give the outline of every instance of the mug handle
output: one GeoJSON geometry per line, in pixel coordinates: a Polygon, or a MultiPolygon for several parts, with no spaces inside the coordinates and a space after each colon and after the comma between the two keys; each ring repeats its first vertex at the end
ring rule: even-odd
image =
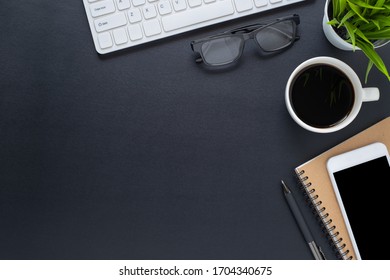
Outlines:
{"type": "Polygon", "coordinates": [[[380,93],[378,88],[372,87],[366,87],[368,88],[363,88],[363,95],[362,101],[364,102],[375,101],[379,100],[380,96],[380,93]]]}

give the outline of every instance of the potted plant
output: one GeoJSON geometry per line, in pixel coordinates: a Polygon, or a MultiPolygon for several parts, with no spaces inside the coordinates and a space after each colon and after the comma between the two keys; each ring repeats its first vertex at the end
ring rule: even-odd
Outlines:
{"type": "Polygon", "coordinates": [[[326,0],[324,13],[323,28],[325,35],[330,42],[338,48],[345,50],[353,50],[357,49],[363,51],[369,60],[365,78],[366,82],[369,72],[374,64],[390,81],[389,73],[383,61],[375,49],[388,43],[390,38],[390,0],[326,0]]]}

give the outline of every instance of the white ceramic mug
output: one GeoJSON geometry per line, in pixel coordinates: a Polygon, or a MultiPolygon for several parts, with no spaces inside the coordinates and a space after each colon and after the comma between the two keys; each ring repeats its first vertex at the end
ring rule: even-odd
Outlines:
{"type": "Polygon", "coordinates": [[[292,73],[288,80],[285,91],[285,100],[288,111],[297,124],[310,131],[321,133],[335,132],[345,127],[355,119],[361,108],[363,102],[379,100],[380,95],[378,88],[363,88],[357,75],[349,65],[337,59],[330,57],[315,57],[300,64],[292,73]],[[342,72],[349,80],[352,86],[354,94],[353,105],[348,115],[342,120],[334,124],[327,127],[317,127],[310,125],[299,118],[299,117],[294,110],[294,106],[292,105],[291,96],[293,85],[298,75],[304,70],[317,65],[324,65],[332,67],[342,72]]]}

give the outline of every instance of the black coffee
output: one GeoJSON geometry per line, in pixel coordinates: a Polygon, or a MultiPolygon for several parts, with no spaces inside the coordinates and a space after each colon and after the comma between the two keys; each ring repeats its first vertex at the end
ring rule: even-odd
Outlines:
{"type": "Polygon", "coordinates": [[[354,101],[354,92],[352,84],[346,75],[339,70],[329,65],[317,64],[309,67],[299,72],[292,84],[290,91],[290,96],[293,109],[299,118],[308,125],[319,128],[324,128],[336,125],[347,117],[351,111],[354,101]]]}

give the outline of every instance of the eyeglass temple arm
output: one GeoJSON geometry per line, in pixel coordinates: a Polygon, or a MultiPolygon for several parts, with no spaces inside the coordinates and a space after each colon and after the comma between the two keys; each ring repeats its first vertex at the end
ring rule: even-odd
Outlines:
{"type": "Polygon", "coordinates": [[[235,28],[235,29],[224,32],[225,33],[231,33],[233,34],[241,31],[248,32],[252,31],[260,27],[267,25],[267,24],[260,23],[260,24],[258,23],[256,24],[254,24],[237,28],[235,28]]]}
{"type": "Polygon", "coordinates": [[[246,31],[246,32],[254,30],[260,27],[268,25],[268,24],[280,21],[289,20],[289,19],[295,21],[296,25],[300,24],[300,20],[299,15],[295,14],[293,15],[288,17],[280,18],[276,20],[271,20],[260,23],[253,24],[236,28],[235,29],[224,32],[225,33],[235,33],[241,31],[246,31]]]}

